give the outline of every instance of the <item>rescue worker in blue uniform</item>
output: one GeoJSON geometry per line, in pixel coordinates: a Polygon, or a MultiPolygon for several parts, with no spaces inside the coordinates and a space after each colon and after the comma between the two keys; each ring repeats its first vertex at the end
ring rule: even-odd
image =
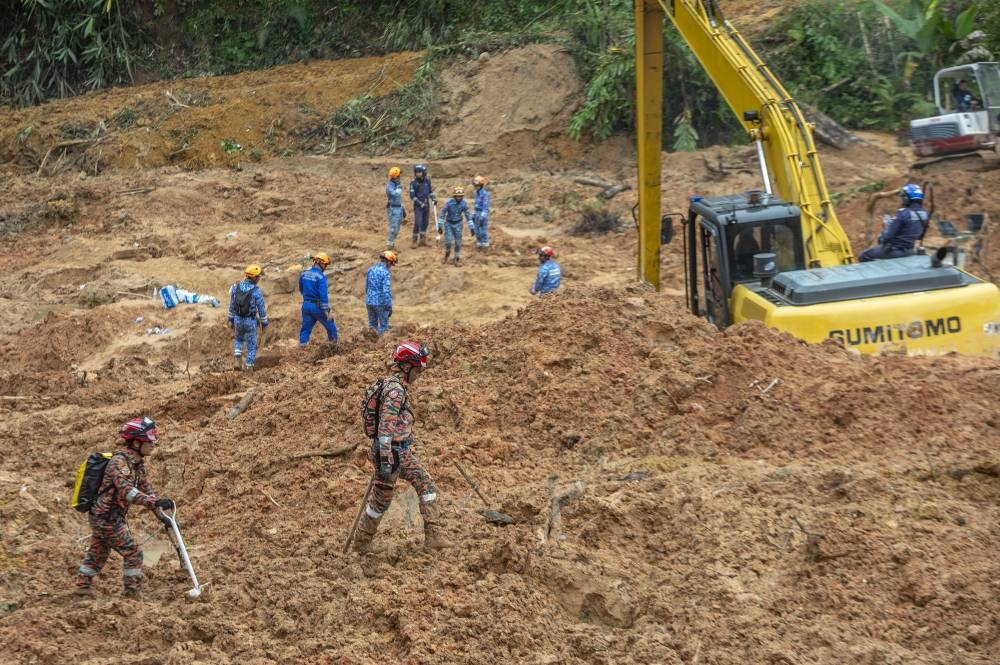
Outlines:
{"type": "Polygon", "coordinates": [[[366,274],[366,305],[368,317],[368,331],[374,336],[379,336],[386,332],[389,327],[388,320],[392,313],[393,300],[391,290],[391,280],[390,267],[396,265],[398,258],[397,253],[389,249],[380,254],[379,262],[370,267],[366,274]]]}
{"type": "Polygon", "coordinates": [[[394,249],[396,239],[405,216],[405,210],[402,203],[403,189],[399,179],[401,171],[396,166],[390,168],[388,172],[389,180],[386,185],[387,205],[388,231],[386,249],[394,249]]]}
{"type": "Polygon", "coordinates": [[[339,338],[337,327],[331,315],[328,299],[327,279],[324,273],[325,269],[330,265],[330,260],[327,254],[320,252],[312,256],[313,266],[309,269],[301,273],[299,280],[299,290],[303,298],[302,309],[302,324],[299,337],[300,346],[304,348],[308,342],[314,325],[318,322],[326,329],[328,341],[331,346],[335,345],[339,338]]]}
{"type": "Polygon", "coordinates": [[[258,323],[263,330],[269,324],[262,292],[258,285],[262,272],[260,265],[252,264],[245,268],[245,279],[231,286],[229,304],[228,321],[234,332],[234,356],[237,369],[241,366],[241,358],[244,344],[246,348],[246,361],[242,368],[252,372],[257,351],[258,333],[258,323]]]}
{"type": "Polygon", "coordinates": [[[447,264],[451,251],[453,242],[455,247],[454,265],[460,265],[460,260],[462,240],[462,218],[465,217],[471,234],[475,235],[474,229],[468,206],[464,199],[464,187],[454,187],[452,199],[450,197],[441,210],[437,224],[437,229],[440,234],[444,229],[445,243],[445,254],[442,262],[447,264]]]}
{"type": "Polygon", "coordinates": [[[530,294],[541,296],[554,291],[560,287],[561,281],[561,267],[553,260],[554,254],[554,250],[548,246],[543,246],[536,250],[540,263],[535,283],[530,290],[530,294]]]}
{"type": "Polygon", "coordinates": [[[922,236],[929,217],[928,212],[921,206],[925,195],[917,184],[907,184],[899,191],[903,205],[879,237],[877,245],[863,251],[859,257],[859,261],[864,262],[881,259],[898,258],[913,255],[915,244],[922,236]]]}
{"type": "Polygon", "coordinates": [[[474,233],[476,240],[476,251],[486,251],[490,243],[488,232],[488,227],[490,208],[490,193],[486,187],[488,183],[487,178],[477,174],[473,179],[473,184],[476,190],[473,205],[473,213],[474,233]]]}
{"type": "Polygon", "coordinates": [[[436,203],[436,199],[431,181],[428,175],[426,166],[418,163],[414,168],[414,178],[409,185],[409,195],[414,207],[414,219],[412,243],[411,248],[426,245],[426,236],[430,215],[430,207],[432,203],[436,203]]]}

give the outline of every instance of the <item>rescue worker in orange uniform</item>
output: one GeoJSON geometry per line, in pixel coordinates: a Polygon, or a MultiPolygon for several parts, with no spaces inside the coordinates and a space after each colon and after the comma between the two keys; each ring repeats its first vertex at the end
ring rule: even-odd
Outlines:
{"type": "Polygon", "coordinates": [[[158,498],[146,478],[145,460],[154,455],[159,444],[155,422],[146,416],[129,420],[121,426],[119,435],[126,445],[125,449],[118,452],[108,461],[95,503],[88,515],[91,532],[90,542],[78,572],[76,590],[77,594],[90,594],[93,579],[105,565],[111,550],[117,551],[124,559],[123,596],[137,598],[141,590],[143,554],[128,528],[127,517],[130,505],[137,504],[152,510],[160,509],[173,510],[174,502],[168,498],[158,498]]]}
{"type": "Polygon", "coordinates": [[[424,548],[429,550],[447,547],[440,532],[442,525],[435,483],[412,451],[414,417],[409,397],[409,389],[427,366],[429,353],[426,347],[415,341],[404,341],[395,350],[392,357],[398,371],[383,380],[380,403],[378,433],[369,452],[375,475],[370,498],[356,533],[353,544],[355,551],[362,553],[368,551],[381,519],[392,501],[396,479],[401,478],[413,486],[419,498],[419,508],[424,524],[424,548]]]}

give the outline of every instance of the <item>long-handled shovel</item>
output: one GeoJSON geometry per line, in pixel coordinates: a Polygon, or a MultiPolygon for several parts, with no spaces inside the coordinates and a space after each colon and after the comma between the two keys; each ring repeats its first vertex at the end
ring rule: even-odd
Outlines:
{"type": "MultiPolygon", "coordinates": [[[[437,222],[438,216],[438,212],[437,208],[436,201],[432,201],[433,211],[433,219],[431,220],[435,225],[435,229],[437,222]]],[[[435,242],[439,243],[441,239],[441,233],[437,231],[435,238],[435,242]]]]}
{"type": "Polygon", "coordinates": [[[360,504],[358,512],[348,535],[348,537],[343,548],[342,553],[346,554],[348,551],[353,540],[361,518],[365,510],[374,482],[374,476],[373,474],[368,483],[367,488],[361,503],[360,504]]]}
{"type": "Polygon", "coordinates": [[[171,536],[175,548],[182,563],[189,575],[193,584],[193,588],[186,592],[187,597],[193,599],[198,598],[202,592],[202,587],[198,581],[192,566],[182,537],[175,519],[176,511],[176,505],[168,515],[163,509],[158,509],[158,513],[171,536]]]}

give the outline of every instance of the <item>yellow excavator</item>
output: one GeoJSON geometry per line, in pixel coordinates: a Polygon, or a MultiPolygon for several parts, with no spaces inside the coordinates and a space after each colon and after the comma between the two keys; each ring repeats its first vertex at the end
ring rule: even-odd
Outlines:
{"type": "Polygon", "coordinates": [[[811,343],[833,338],[862,353],[903,352],[913,355],[934,355],[954,352],[1000,359],[1000,289],[950,264],[944,247],[934,253],[857,264],[847,237],[833,209],[812,135],[812,128],[793,99],[739,33],[723,16],[716,0],[635,0],[638,160],[639,278],[659,288],[660,242],[669,242],[672,229],[660,209],[663,75],[663,21],[669,18],[743,125],[756,148],[761,168],[762,189],[728,196],[692,196],[683,226],[686,300],[691,311],[721,328],[746,320],[757,320],[811,343]]]}

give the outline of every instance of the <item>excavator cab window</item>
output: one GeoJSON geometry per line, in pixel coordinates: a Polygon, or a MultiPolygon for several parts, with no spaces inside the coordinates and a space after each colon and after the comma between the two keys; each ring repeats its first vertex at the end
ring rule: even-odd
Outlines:
{"type": "Polygon", "coordinates": [[[730,225],[727,229],[732,249],[730,253],[730,271],[733,283],[757,280],[753,273],[754,263],[753,256],[761,252],[770,252],[776,254],[778,270],[782,272],[805,268],[802,245],[797,227],[782,223],[765,223],[753,225],[730,225]]]}

